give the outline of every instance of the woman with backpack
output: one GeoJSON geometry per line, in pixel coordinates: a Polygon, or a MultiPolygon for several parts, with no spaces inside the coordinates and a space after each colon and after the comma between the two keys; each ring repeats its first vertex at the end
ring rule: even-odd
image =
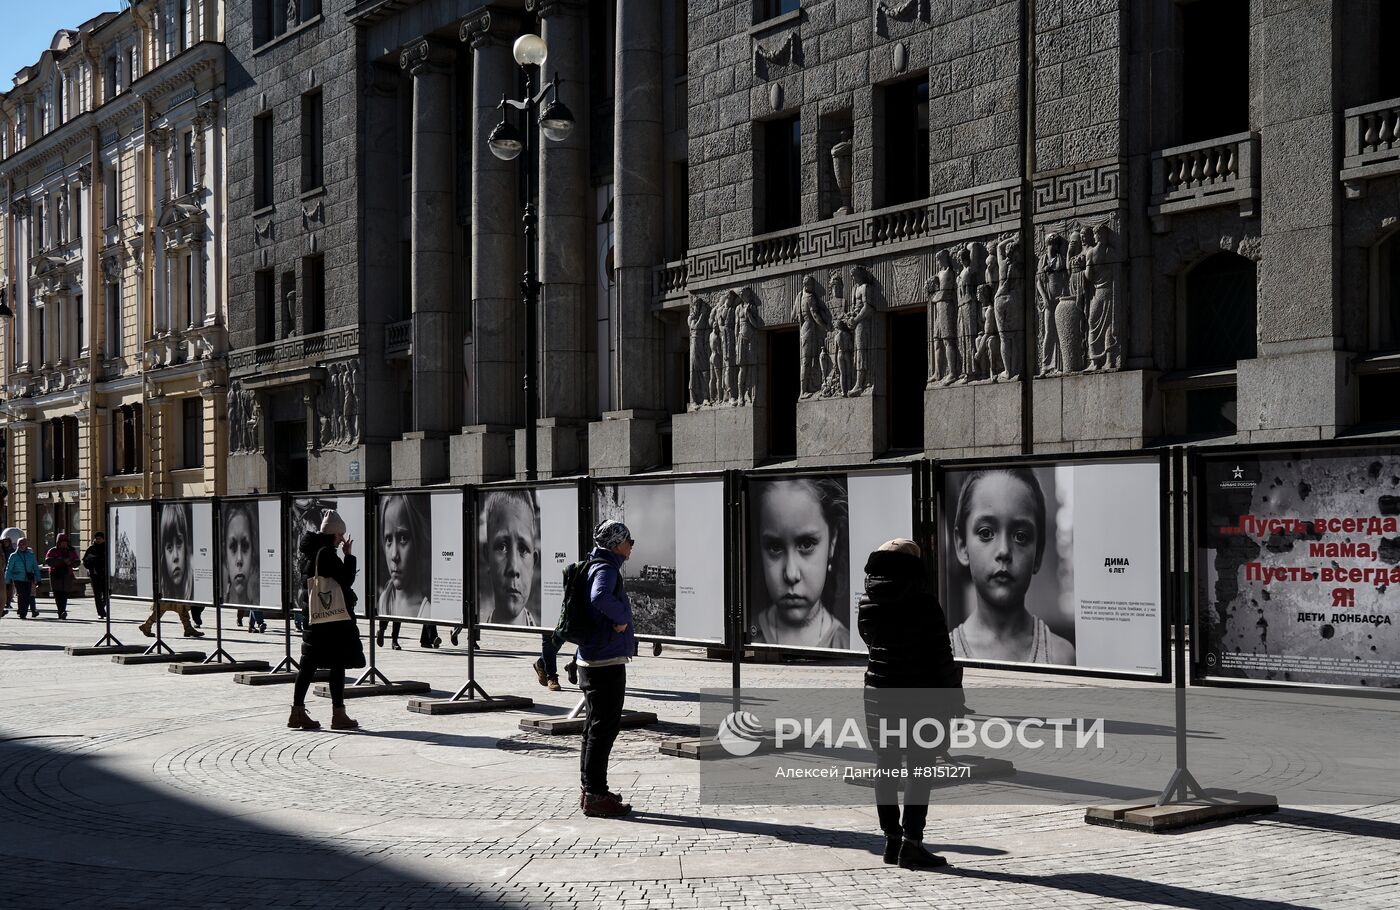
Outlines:
{"type": "Polygon", "coordinates": [[[581,808],[589,817],[619,817],[628,814],[632,807],[607,788],[607,768],[611,750],[619,732],[625,694],[626,666],[636,649],[632,626],[633,619],[620,568],[630,556],[635,543],[627,526],[620,521],[604,520],[594,529],[594,546],[585,569],[592,628],[587,638],[578,645],[577,658],[580,688],[584,695],[587,711],[581,753],[581,808]]]}
{"type": "Polygon", "coordinates": [[[13,583],[18,601],[19,617],[24,620],[31,609],[35,618],[39,616],[34,597],[34,587],[39,578],[39,567],[36,555],[29,546],[27,538],[21,537],[17,542],[16,549],[7,559],[5,571],[5,580],[8,585],[13,583]]]}

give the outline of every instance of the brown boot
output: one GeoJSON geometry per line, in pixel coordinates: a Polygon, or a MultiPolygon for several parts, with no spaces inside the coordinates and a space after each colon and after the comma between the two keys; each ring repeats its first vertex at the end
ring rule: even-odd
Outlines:
{"type": "Polygon", "coordinates": [[[287,724],[288,728],[312,731],[321,729],[321,724],[313,720],[302,705],[292,705],[291,713],[287,724]]]}
{"type": "Polygon", "coordinates": [[[604,794],[585,794],[584,815],[591,817],[616,818],[629,814],[632,808],[630,804],[623,803],[618,795],[609,792],[604,794]]]}
{"type": "Polygon", "coordinates": [[[358,722],[348,716],[343,705],[338,705],[333,707],[333,716],[331,726],[333,730],[358,730],[360,726],[358,722]]]}
{"type": "Polygon", "coordinates": [[[562,691],[562,688],[557,677],[549,677],[547,681],[546,687],[551,691],[557,692],[562,691]]]}
{"type": "Polygon", "coordinates": [[[148,624],[142,624],[138,626],[139,629],[145,637],[155,637],[150,625],[148,624]]]}

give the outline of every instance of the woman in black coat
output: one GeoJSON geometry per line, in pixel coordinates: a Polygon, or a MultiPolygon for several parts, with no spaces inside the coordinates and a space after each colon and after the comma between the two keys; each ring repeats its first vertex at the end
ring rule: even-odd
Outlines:
{"type": "Polygon", "coordinates": [[[951,717],[962,712],[961,668],[954,662],[943,612],[933,594],[927,590],[919,546],[909,539],[890,540],[871,553],[866,564],[865,592],[858,606],[858,631],[868,650],[865,704],[867,729],[877,760],[876,797],[878,817],[887,839],[884,862],[912,869],[933,868],[947,864],[943,858],[928,851],[922,844],[932,778],[914,774],[914,768],[931,766],[942,749],[924,749],[912,741],[881,743],[881,720],[887,729],[912,731],[916,721],[924,717],[936,717],[946,730],[951,717]],[[902,767],[906,768],[903,818],[900,812],[897,781],[888,775],[902,767]]]}
{"type": "Polygon", "coordinates": [[[294,688],[294,699],[287,727],[308,730],[320,729],[320,725],[307,714],[304,700],[317,671],[323,669],[331,671],[328,684],[333,706],[332,729],[344,730],[358,729],[358,723],[347,715],[344,706],[344,674],[347,669],[363,667],[366,663],[354,614],[357,598],[352,586],[357,573],[356,559],[352,552],[353,540],[346,536],[346,524],[334,510],[325,512],[318,532],[304,533],[298,549],[302,577],[320,576],[332,578],[340,585],[351,616],[346,620],[304,625],[300,667],[294,688]],[[344,553],[343,560],[337,551],[342,549],[344,553]]]}

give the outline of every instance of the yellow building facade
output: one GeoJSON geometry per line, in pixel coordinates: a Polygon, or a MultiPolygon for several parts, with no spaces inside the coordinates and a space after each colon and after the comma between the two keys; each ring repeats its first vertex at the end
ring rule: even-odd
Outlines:
{"type": "Polygon", "coordinates": [[[0,282],[9,316],[0,311],[0,361],[4,375],[0,420],[4,478],[4,521],[23,529],[39,548],[65,530],[84,546],[103,524],[106,503],[123,499],[212,495],[224,492],[226,391],[225,134],[222,106],[225,65],[222,3],[138,0],[128,8],[59,32],[34,64],[18,72],[13,88],[0,98],[0,282]]]}

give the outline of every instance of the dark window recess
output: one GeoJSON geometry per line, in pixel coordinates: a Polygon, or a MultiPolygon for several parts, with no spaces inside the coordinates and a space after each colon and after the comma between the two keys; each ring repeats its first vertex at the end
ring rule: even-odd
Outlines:
{"type": "Polygon", "coordinates": [[[287,29],[287,5],[285,0],[253,0],[253,29],[255,46],[265,43],[285,33],[287,29]]]}
{"type": "Polygon", "coordinates": [[[1239,360],[1255,358],[1257,348],[1256,325],[1256,266],[1252,261],[1232,253],[1218,253],[1198,264],[1186,276],[1186,346],[1184,367],[1188,368],[1231,367],[1239,360]]]}
{"type": "Polygon", "coordinates": [[[888,318],[888,397],[888,443],[891,450],[922,450],[924,446],[924,392],[928,377],[927,316],[923,311],[891,313],[888,318]]]}
{"type": "Polygon", "coordinates": [[[204,412],[202,399],[195,398],[182,399],[182,468],[199,468],[204,466],[204,412]]]}
{"type": "Polygon", "coordinates": [[[318,90],[303,95],[301,109],[301,191],[306,192],[323,186],[324,175],[323,130],[323,94],[318,90]]]}
{"type": "Polygon", "coordinates": [[[255,272],[256,344],[264,344],[276,340],[277,311],[274,273],[269,269],[255,272]]]}
{"type": "Polygon", "coordinates": [[[254,117],[254,208],[260,209],[273,204],[274,135],[272,114],[268,113],[254,117]]]}
{"type": "Polygon", "coordinates": [[[195,162],[195,138],[193,129],[183,132],[181,141],[182,149],[181,195],[188,195],[194,192],[195,162]]]}
{"type": "Polygon", "coordinates": [[[1376,4],[1379,8],[1377,59],[1378,91],[1376,101],[1389,100],[1400,96],[1400,67],[1390,55],[1400,43],[1400,5],[1392,0],[1376,4]]]}
{"type": "Polygon", "coordinates": [[[774,459],[790,459],[796,456],[797,405],[800,391],[799,383],[800,365],[799,337],[797,330],[788,328],[768,331],[768,358],[767,381],[764,385],[768,391],[768,412],[769,416],[768,439],[769,456],[774,459]]]}
{"type": "Polygon", "coordinates": [[[885,205],[895,205],[927,198],[929,194],[929,85],[926,78],[894,84],[885,88],[883,152],[885,205]]]}
{"type": "Polygon", "coordinates": [[[116,357],[120,355],[122,350],[122,336],[123,332],[121,288],[120,283],[111,282],[104,284],[106,325],[106,357],[116,357]]]}
{"type": "Polygon", "coordinates": [[[799,9],[801,5],[800,0],[758,0],[756,22],[761,22],[799,9]]]}
{"type": "Polygon", "coordinates": [[[795,227],[801,223],[801,202],[800,117],[795,116],[762,123],[764,207],[763,232],[769,232],[795,227]]]}
{"type": "Polygon", "coordinates": [[[293,492],[306,490],[308,481],[307,426],[305,420],[275,421],[273,429],[273,492],[293,492]]]}
{"type": "Polygon", "coordinates": [[[413,310],[412,303],[412,280],[411,257],[412,248],[411,241],[400,241],[399,248],[400,293],[399,306],[399,320],[405,320],[411,318],[413,310]]]}
{"type": "Polygon", "coordinates": [[[1186,433],[1191,436],[1218,436],[1235,434],[1237,425],[1237,392],[1234,386],[1194,390],[1185,393],[1186,433]]]}
{"type": "Polygon", "coordinates": [[[1245,131],[1249,123],[1249,0],[1198,0],[1180,7],[1182,44],[1179,104],[1182,143],[1200,142],[1245,131]]]}
{"type": "Polygon", "coordinates": [[[1379,249],[1380,285],[1378,342],[1382,349],[1400,349],[1400,234],[1393,234],[1379,249]]]}
{"type": "Polygon", "coordinates": [[[295,271],[289,270],[281,273],[279,296],[281,326],[279,337],[286,338],[297,334],[297,299],[296,276],[295,271]]]}
{"type": "Polygon", "coordinates": [[[1358,381],[1359,407],[1359,421],[1363,424],[1400,424],[1400,374],[1390,373],[1386,374],[1360,376],[1358,381]]]}
{"type": "Polygon", "coordinates": [[[303,305],[306,334],[324,331],[326,323],[325,263],[324,255],[303,258],[303,291],[305,299],[303,305]]]}
{"type": "Polygon", "coordinates": [[[126,474],[139,473],[142,469],[142,409],[141,405],[127,405],[116,408],[112,413],[112,474],[126,474]]]}

